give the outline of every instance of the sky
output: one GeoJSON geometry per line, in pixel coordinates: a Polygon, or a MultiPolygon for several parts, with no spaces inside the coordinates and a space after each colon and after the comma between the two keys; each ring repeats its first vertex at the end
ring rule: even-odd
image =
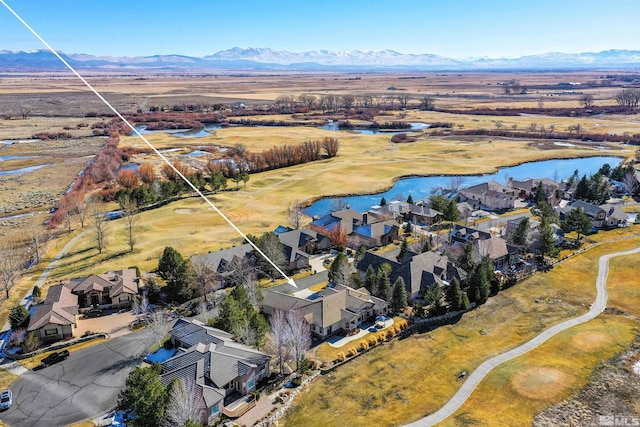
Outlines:
{"type": "MultiPolygon", "coordinates": [[[[234,47],[267,47],[295,52],[309,50],[374,50],[391,49],[403,53],[429,53],[455,58],[484,57],[514,57],[551,52],[579,53],[616,49],[640,50],[640,26],[636,23],[640,12],[640,0],[326,0],[319,1],[247,0],[4,0],[55,49],[62,52],[112,56],[146,56],[158,54],[177,54],[200,57],[234,47]]],[[[45,47],[0,3],[0,50],[37,50],[45,47]]]]}

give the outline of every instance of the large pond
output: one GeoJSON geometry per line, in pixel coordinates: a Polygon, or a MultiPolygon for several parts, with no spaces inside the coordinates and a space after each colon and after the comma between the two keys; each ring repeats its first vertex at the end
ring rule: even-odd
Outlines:
{"type": "MultiPolygon", "coordinates": [[[[503,168],[492,174],[464,176],[463,187],[467,187],[492,180],[505,184],[509,177],[519,180],[530,178],[548,178],[560,180],[570,177],[576,169],[582,177],[583,174],[589,175],[597,172],[601,166],[607,163],[612,166],[618,165],[621,159],[617,157],[607,156],[597,157],[549,160],[525,163],[517,166],[503,168]]],[[[397,181],[390,190],[370,195],[344,197],[343,199],[352,209],[363,212],[379,204],[383,196],[389,202],[400,197],[405,201],[410,194],[415,201],[429,197],[434,189],[441,188],[447,188],[451,182],[452,176],[431,176],[429,177],[417,177],[401,179],[397,181]]],[[[336,198],[324,198],[314,203],[303,212],[310,216],[323,216],[330,212],[332,203],[336,198]]],[[[330,184],[335,188],[340,188],[340,183],[335,182],[330,184]]]]}

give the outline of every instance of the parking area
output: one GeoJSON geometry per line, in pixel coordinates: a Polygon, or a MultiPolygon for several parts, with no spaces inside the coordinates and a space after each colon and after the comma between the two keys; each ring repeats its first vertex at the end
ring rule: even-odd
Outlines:
{"type": "Polygon", "coordinates": [[[119,310],[104,310],[100,317],[85,318],[81,315],[78,322],[78,326],[75,331],[74,336],[81,336],[88,331],[93,332],[108,332],[112,337],[125,334],[129,332],[129,325],[134,321],[136,316],[133,314],[131,310],[126,310],[122,312],[119,310]]]}

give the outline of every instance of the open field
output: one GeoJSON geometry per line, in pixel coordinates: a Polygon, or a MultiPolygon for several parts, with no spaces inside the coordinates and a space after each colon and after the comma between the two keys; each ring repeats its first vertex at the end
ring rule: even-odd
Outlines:
{"type": "MultiPolygon", "coordinates": [[[[640,239],[633,239],[599,246],[562,263],[549,272],[537,275],[501,293],[476,310],[466,314],[457,324],[445,326],[425,334],[416,334],[411,337],[371,351],[319,380],[300,396],[285,421],[287,426],[318,426],[339,423],[352,426],[377,425],[396,425],[414,420],[422,414],[433,412],[446,402],[459,386],[457,376],[461,370],[471,371],[485,359],[519,345],[559,321],[585,312],[595,296],[595,276],[598,258],[605,253],[637,247],[640,239]]],[[[632,342],[637,326],[624,315],[608,315],[556,337],[547,343],[547,359],[538,362],[541,367],[548,368],[549,382],[565,379],[557,366],[566,366],[562,340],[574,339],[576,369],[558,391],[546,390],[547,396],[544,405],[522,404],[531,408],[522,416],[529,419],[546,405],[557,401],[586,382],[593,366],[600,360],[611,356],[632,342]]],[[[502,400],[487,397],[494,405],[484,405],[482,397],[488,395],[484,390],[475,407],[479,410],[491,410],[494,417],[509,407],[515,396],[506,392],[502,400]]],[[[609,293],[613,303],[629,295],[617,295],[615,289],[609,293]]],[[[524,373],[518,380],[521,388],[531,382],[524,373]]],[[[629,274],[634,265],[628,265],[619,274],[629,274]]],[[[617,266],[612,266],[609,284],[617,266]]],[[[521,396],[526,401],[531,396],[521,396]]]]}

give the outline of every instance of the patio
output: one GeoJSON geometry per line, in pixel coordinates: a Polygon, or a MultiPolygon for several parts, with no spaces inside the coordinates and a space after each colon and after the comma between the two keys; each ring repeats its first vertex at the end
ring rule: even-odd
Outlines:
{"type": "Polygon", "coordinates": [[[370,333],[375,333],[385,329],[389,327],[394,324],[394,319],[388,318],[380,325],[384,327],[380,328],[376,327],[377,322],[373,323],[363,323],[359,332],[353,335],[341,337],[342,336],[333,336],[327,339],[326,341],[331,347],[338,348],[342,347],[352,341],[360,339],[364,337],[370,333]]]}

